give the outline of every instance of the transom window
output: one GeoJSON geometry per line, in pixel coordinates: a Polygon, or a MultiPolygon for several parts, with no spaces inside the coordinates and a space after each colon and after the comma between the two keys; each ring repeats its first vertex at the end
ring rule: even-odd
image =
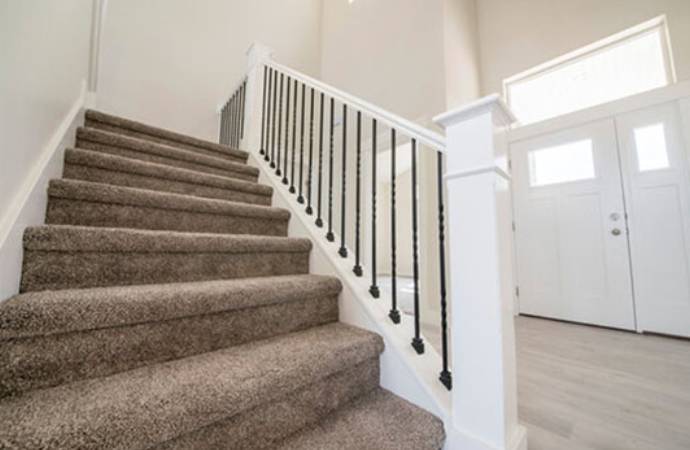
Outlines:
{"type": "Polygon", "coordinates": [[[506,99],[521,124],[536,122],[671,84],[675,81],[665,15],[642,24],[505,80],[504,85],[506,99]]]}

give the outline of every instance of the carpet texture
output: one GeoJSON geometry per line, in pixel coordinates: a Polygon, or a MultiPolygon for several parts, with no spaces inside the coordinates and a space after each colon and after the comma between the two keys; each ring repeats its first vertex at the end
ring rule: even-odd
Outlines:
{"type": "Polygon", "coordinates": [[[271,206],[272,188],[257,183],[258,169],[246,164],[246,152],[99,112],[87,110],[85,125],[77,131],[77,148],[66,150],[63,178],[49,182],[46,225],[26,228],[20,294],[0,304],[0,449],[147,449],[170,450],[215,449],[441,449],[445,435],[441,420],[379,388],[380,336],[338,322],[338,297],[343,287],[337,278],[309,274],[310,240],[287,237],[290,212],[271,206]]]}

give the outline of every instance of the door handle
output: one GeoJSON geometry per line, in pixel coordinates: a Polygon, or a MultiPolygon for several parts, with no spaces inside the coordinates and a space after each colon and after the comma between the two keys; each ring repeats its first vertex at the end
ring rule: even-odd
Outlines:
{"type": "Polygon", "coordinates": [[[621,234],[621,230],[619,228],[615,228],[611,230],[611,234],[615,236],[619,236],[621,234]]]}

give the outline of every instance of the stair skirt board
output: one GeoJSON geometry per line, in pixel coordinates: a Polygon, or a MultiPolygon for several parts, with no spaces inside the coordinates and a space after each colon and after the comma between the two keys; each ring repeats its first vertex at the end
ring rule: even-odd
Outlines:
{"type": "Polygon", "coordinates": [[[20,293],[0,305],[0,424],[0,448],[255,449],[377,449],[384,450],[441,449],[445,438],[441,420],[379,387],[379,360],[384,341],[374,333],[338,323],[338,298],[343,287],[338,278],[309,274],[311,240],[288,237],[289,210],[272,207],[273,188],[258,183],[259,169],[247,164],[247,152],[96,111],[86,111],[85,126],[76,130],[76,148],[65,150],[63,178],[49,182],[46,225],[26,228],[23,239],[24,253],[20,293]]]}

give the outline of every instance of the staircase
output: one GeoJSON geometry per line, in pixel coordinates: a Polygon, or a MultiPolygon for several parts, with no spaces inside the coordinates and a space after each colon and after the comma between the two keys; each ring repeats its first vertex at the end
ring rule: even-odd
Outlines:
{"type": "Polygon", "coordinates": [[[258,169],[248,165],[245,152],[94,111],[87,111],[85,125],[78,130],[76,148],[65,151],[63,178],[49,183],[46,225],[27,229],[24,236],[24,257],[21,293],[0,305],[0,449],[152,449],[440,449],[445,442],[442,421],[379,387],[379,355],[384,349],[380,336],[338,322],[339,279],[309,274],[310,240],[287,237],[289,211],[271,207],[272,188],[258,183],[258,169]]]}

